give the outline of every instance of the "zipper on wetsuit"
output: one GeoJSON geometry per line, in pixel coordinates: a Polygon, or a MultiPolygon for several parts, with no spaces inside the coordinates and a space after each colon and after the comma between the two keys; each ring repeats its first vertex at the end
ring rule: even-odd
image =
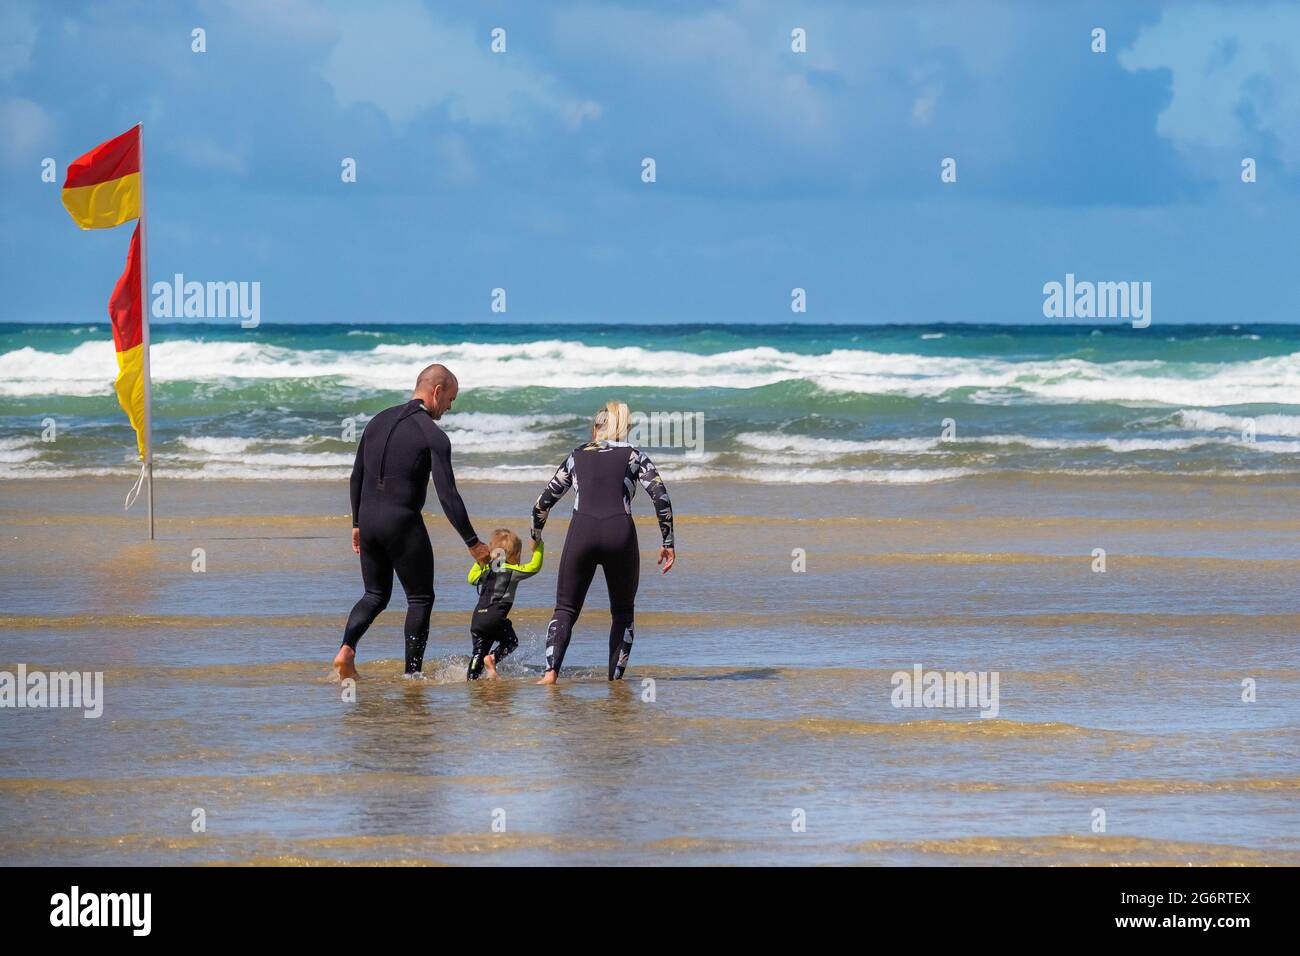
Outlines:
{"type": "Polygon", "coordinates": [[[381,452],[381,458],[379,468],[379,474],[376,485],[377,489],[381,491],[385,489],[385,472],[387,449],[392,434],[400,423],[416,412],[425,410],[423,404],[417,400],[412,400],[412,405],[399,416],[387,433],[381,452]]]}

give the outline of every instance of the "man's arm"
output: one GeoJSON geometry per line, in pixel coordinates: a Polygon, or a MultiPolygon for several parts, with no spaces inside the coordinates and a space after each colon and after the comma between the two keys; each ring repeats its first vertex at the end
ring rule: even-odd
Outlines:
{"type": "Polygon", "coordinates": [[[440,429],[430,423],[433,429],[430,444],[432,477],[441,507],[449,522],[460,536],[468,548],[473,549],[479,542],[456,486],[451,463],[451,447],[449,439],[440,429]]]}
{"type": "Polygon", "coordinates": [[[365,435],[364,430],[357,448],[356,455],[350,481],[350,492],[352,515],[352,525],[354,529],[359,527],[359,511],[364,475],[364,447],[365,435]]]}

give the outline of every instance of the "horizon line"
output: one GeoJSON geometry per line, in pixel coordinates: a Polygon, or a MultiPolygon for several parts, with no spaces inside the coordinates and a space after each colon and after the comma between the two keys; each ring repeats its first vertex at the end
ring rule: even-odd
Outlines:
{"type": "MultiPolygon", "coordinates": [[[[1130,329],[1127,320],[1109,320],[1107,324],[1056,321],[1026,322],[996,320],[890,321],[832,320],[813,321],[807,320],[653,320],[495,319],[487,324],[498,327],[525,328],[538,325],[614,328],[678,326],[683,327],[748,327],[755,326],[778,327],[905,328],[980,327],[1115,330],[1130,329]]],[[[451,320],[375,320],[354,323],[337,320],[262,321],[256,328],[241,329],[237,320],[150,320],[150,328],[200,328],[237,329],[252,333],[266,327],[285,328],[312,326],[335,326],[340,328],[461,326],[476,327],[484,325],[482,320],[467,319],[451,320]]],[[[1196,321],[1153,324],[1146,329],[1131,329],[1135,333],[1157,328],[1243,328],[1258,326],[1300,327],[1300,321],[1260,319],[1248,321],[1196,321]]],[[[111,320],[106,317],[101,319],[0,320],[0,327],[19,326],[111,325],[111,320]]]]}

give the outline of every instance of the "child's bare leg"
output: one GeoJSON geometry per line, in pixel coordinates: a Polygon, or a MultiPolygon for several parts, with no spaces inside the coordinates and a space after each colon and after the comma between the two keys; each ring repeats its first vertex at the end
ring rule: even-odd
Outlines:
{"type": "Polygon", "coordinates": [[[489,672],[490,677],[497,678],[496,664],[511,654],[518,646],[518,638],[510,621],[506,619],[503,623],[502,634],[499,639],[495,650],[484,658],[484,663],[489,672]]]}

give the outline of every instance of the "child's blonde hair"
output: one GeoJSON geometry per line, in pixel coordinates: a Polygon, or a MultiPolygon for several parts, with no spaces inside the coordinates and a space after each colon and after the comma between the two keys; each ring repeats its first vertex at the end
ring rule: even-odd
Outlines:
{"type": "Polygon", "coordinates": [[[603,408],[596,412],[593,421],[593,439],[597,441],[621,441],[626,439],[629,429],[630,410],[626,403],[611,400],[606,402],[603,408]]]}
{"type": "Polygon", "coordinates": [[[499,552],[505,555],[505,563],[518,564],[521,556],[522,542],[518,535],[508,529],[498,528],[492,532],[489,546],[494,558],[499,552]]]}

